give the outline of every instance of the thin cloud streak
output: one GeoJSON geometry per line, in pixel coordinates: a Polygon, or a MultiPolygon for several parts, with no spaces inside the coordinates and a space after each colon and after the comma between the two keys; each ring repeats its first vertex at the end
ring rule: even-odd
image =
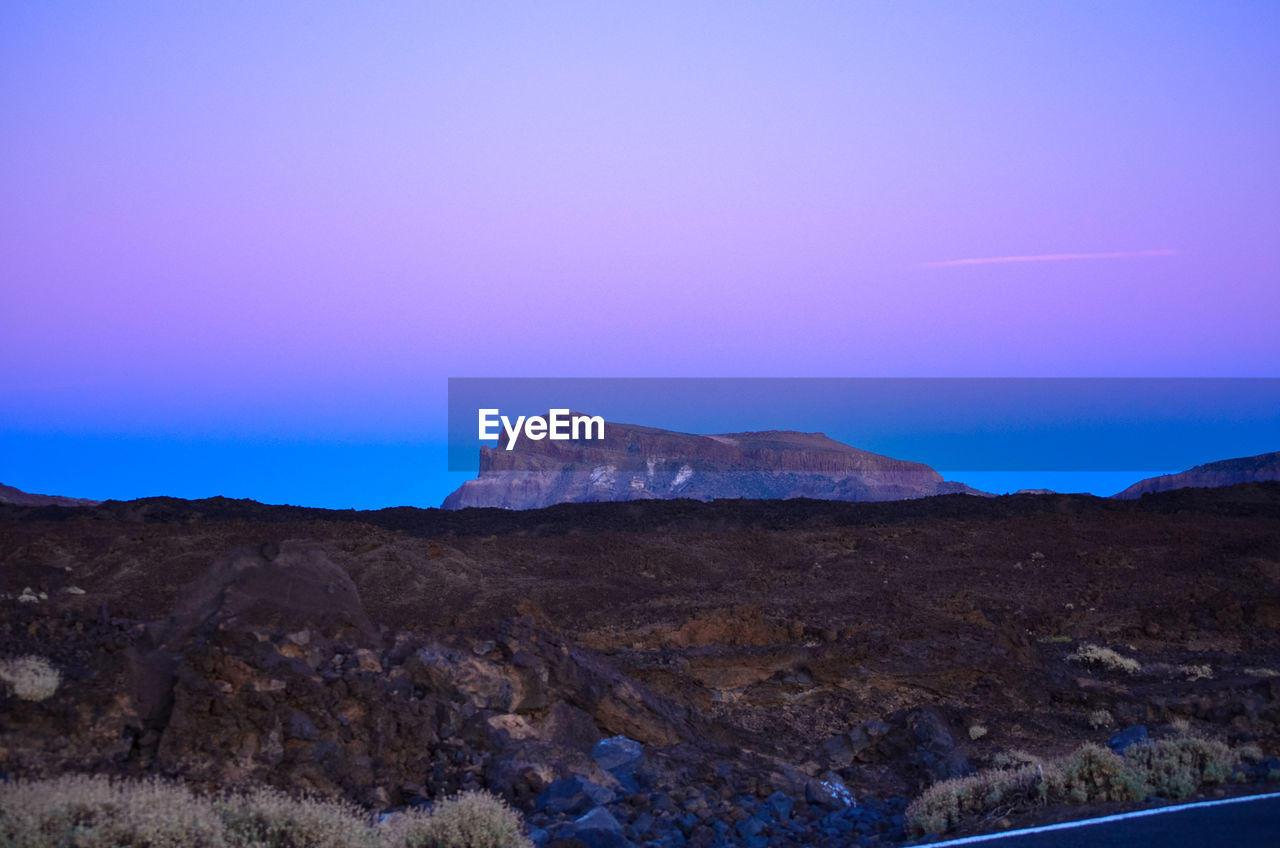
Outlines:
{"type": "Polygon", "coordinates": [[[940,268],[976,265],[1087,260],[1121,259],[1170,256],[1178,254],[1176,250],[1166,249],[1088,253],[1068,253],[969,258],[923,263],[920,268],[940,268]]]}

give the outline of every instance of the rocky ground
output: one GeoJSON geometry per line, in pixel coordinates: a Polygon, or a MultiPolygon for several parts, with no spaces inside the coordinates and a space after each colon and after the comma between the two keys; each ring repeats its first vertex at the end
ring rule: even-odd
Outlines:
{"type": "Polygon", "coordinates": [[[1017,750],[1050,757],[1140,723],[1156,733],[1171,725],[1280,753],[1280,483],[1259,483],[1214,490],[1181,490],[1121,503],[1082,496],[1026,495],[989,499],[955,495],[880,505],[809,501],[669,501],[566,505],[535,511],[397,509],[359,513],[262,506],[248,501],[155,499],[76,508],[0,506],[0,641],[5,656],[39,655],[62,672],[59,690],[42,702],[0,693],[0,768],[7,776],[46,776],[68,771],[174,775],[208,788],[265,783],[353,800],[377,811],[423,802],[463,787],[491,787],[524,811],[539,844],[861,844],[906,840],[904,805],[928,783],[991,764],[1017,750]],[[1091,646],[1109,649],[1138,668],[1078,659],[1091,646]]]}

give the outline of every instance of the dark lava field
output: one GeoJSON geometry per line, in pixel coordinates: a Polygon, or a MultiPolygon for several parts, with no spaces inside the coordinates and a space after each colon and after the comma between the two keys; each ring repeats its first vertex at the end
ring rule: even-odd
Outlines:
{"type": "Polygon", "coordinates": [[[43,656],[63,673],[57,693],[38,703],[0,692],[0,772],[34,778],[75,771],[174,776],[207,788],[265,783],[387,809],[473,786],[502,793],[554,844],[558,824],[594,805],[606,806],[635,844],[847,844],[906,840],[902,809],[926,785],[990,765],[1016,751],[1048,758],[1134,725],[1173,727],[1280,754],[1280,483],[1255,483],[1217,489],[1187,489],[1120,501],[1068,495],[942,496],[892,503],[730,500],[573,504],[528,511],[394,509],[358,512],[267,506],[248,501],[151,499],[86,507],[0,507],[0,643],[6,656],[43,656]],[[643,765],[615,774],[590,755],[597,742],[616,735],[643,745],[643,765]],[[792,821],[742,830],[743,806],[771,799],[792,821]],[[867,814],[828,828],[840,783],[867,814]],[[609,790],[593,800],[554,801],[569,779],[609,790]],[[1102,647],[1133,663],[1128,667],[1080,659],[1102,647]]]}

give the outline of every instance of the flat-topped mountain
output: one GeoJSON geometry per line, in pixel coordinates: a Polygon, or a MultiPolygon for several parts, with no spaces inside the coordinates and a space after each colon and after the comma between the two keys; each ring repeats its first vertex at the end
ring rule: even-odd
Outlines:
{"type": "Polygon", "coordinates": [[[0,502],[22,506],[92,506],[98,504],[98,501],[52,495],[32,494],[0,483],[0,502]]]}
{"type": "Polygon", "coordinates": [[[488,507],[531,509],[561,503],[686,498],[705,500],[725,498],[784,499],[800,497],[844,501],[889,501],[951,493],[984,494],[959,483],[949,482],[929,466],[856,449],[818,433],[775,431],[696,435],[634,425],[608,423],[603,440],[521,441],[513,451],[481,447],[479,477],[468,481],[444,500],[443,508],[488,507]]]}
{"type": "Polygon", "coordinates": [[[1182,488],[1195,487],[1209,488],[1254,482],[1280,481],[1280,452],[1272,452],[1255,456],[1230,459],[1204,464],[1180,473],[1149,478],[1139,481],[1113,497],[1119,499],[1136,499],[1145,494],[1182,488]]]}

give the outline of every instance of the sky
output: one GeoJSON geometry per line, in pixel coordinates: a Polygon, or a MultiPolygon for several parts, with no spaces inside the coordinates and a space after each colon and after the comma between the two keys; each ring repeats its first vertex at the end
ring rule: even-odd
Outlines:
{"type": "MultiPolygon", "coordinates": [[[[1280,377],[1280,5],[1268,2],[663,3],[0,3],[0,424],[0,481],[27,490],[94,498],[213,494],[334,507],[433,506],[466,475],[446,471],[448,377],[1280,377]]],[[[761,410],[771,427],[787,410],[761,410]]]]}

